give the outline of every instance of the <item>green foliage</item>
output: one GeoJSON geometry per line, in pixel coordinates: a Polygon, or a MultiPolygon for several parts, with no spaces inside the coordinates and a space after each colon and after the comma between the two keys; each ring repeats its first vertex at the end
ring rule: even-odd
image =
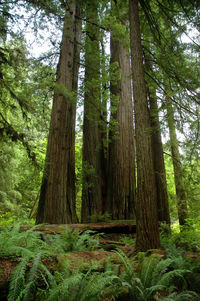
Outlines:
{"type": "Polygon", "coordinates": [[[123,39],[127,38],[127,28],[123,24],[119,23],[119,20],[115,17],[117,16],[110,16],[106,18],[104,22],[106,27],[107,26],[110,27],[110,31],[112,32],[112,36],[114,40],[125,40],[123,39]]]}
{"type": "Polygon", "coordinates": [[[27,267],[28,261],[29,263],[29,259],[30,258],[26,257],[21,260],[21,261],[17,266],[14,271],[11,278],[9,291],[8,300],[11,301],[18,300],[16,299],[20,300],[21,295],[24,288],[25,282],[25,274],[27,267]]]}
{"type": "Polygon", "coordinates": [[[46,144],[45,136],[47,132],[50,110],[49,105],[51,101],[52,93],[47,91],[47,87],[53,79],[54,73],[51,68],[35,64],[27,59],[27,51],[24,39],[13,39],[1,47],[1,50],[4,54],[4,59],[1,63],[0,71],[2,75],[2,79],[0,85],[1,90],[0,123],[0,144],[1,148],[0,157],[0,210],[4,213],[8,212],[12,214],[14,219],[18,219],[19,215],[21,220],[27,218],[38,194],[39,187],[41,180],[41,170],[43,163],[46,144]],[[41,73],[45,78],[45,82],[41,80],[39,84],[36,80],[42,79],[37,75],[41,73]]]}
{"type": "Polygon", "coordinates": [[[35,254],[29,254],[28,256],[24,256],[21,261],[17,266],[14,271],[11,278],[8,299],[8,301],[22,300],[27,301],[32,300],[36,292],[37,285],[41,279],[46,283],[48,282],[51,283],[53,282],[53,276],[42,262],[42,253],[38,252],[35,254]],[[28,264],[31,267],[27,273],[27,268],[28,264]]]}
{"type": "Polygon", "coordinates": [[[175,292],[170,294],[166,297],[162,298],[163,301],[193,301],[198,300],[198,297],[196,293],[192,291],[184,291],[180,293],[175,292]]]}
{"type": "Polygon", "coordinates": [[[73,275],[67,265],[62,273],[56,272],[54,277],[49,271],[42,262],[42,258],[55,255],[55,250],[62,252],[92,250],[98,248],[98,243],[96,238],[91,236],[93,231],[87,231],[81,234],[74,233],[66,229],[59,238],[56,236],[49,240],[49,245],[45,242],[41,240],[40,233],[34,232],[35,228],[21,232],[19,230],[19,225],[12,228],[5,228],[0,232],[1,251],[0,256],[20,256],[21,258],[20,263],[16,266],[11,279],[8,300],[32,300],[33,296],[35,296],[38,284],[42,281],[46,284],[45,291],[39,290],[37,294],[40,301],[44,296],[44,300],[74,300],[96,300],[104,295],[110,294],[114,287],[110,286],[118,278],[110,272],[101,273],[93,272],[96,266],[92,266],[86,274],[76,271],[73,275]],[[26,268],[30,266],[30,270],[26,268]]]}
{"type": "Polygon", "coordinates": [[[200,249],[200,230],[199,232],[200,226],[200,218],[198,217],[196,218],[189,218],[186,220],[186,224],[179,229],[179,227],[172,227],[172,232],[170,236],[162,235],[162,237],[161,241],[164,248],[168,250],[169,246],[174,246],[174,249],[179,249],[183,251],[181,252],[188,251],[195,251],[200,249]]]}
{"type": "Polygon", "coordinates": [[[38,226],[32,227],[31,229],[24,231],[20,231],[20,225],[16,225],[12,227],[4,227],[0,232],[0,256],[21,256],[25,255],[26,256],[30,256],[34,257],[34,252],[42,252],[44,256],[44,254],[46,254],[50,253],[50,249],[48,245],[43,241],[41,239],[40,232],[34,231],[36,230],[38,226]]]}
{"type": "Polygon", "coordinates": [[[25,231],[20,232],[20,227],[16,225],[14,227],[6,228],[2,229],[0,233],[0,257],[13,257],[20,256],[20,261],[16,267],[11,277],[8,298],[9,301],[22,300],[30,300],[35,292],[39,279],[43,278],[43,280],[48,278],[49,283],[52,279],[52,276],[48,270],[42,262],[42,258],[52,255],[53,251],[50,249],[48,244],[41,240],[40,233],[34,231],[38,227],[33,227],[32,229],[25,231]]]}
{"type": "Polygon", "coordinates": [[[67,229],[60,235],[53,235],[50,237],[46,237],[45,241],[41,240],[41,233],[37,231],[37,227],[31,229],[26,231],[20,232],[18,225],[12,228],[4,228],[0,233],[0,257],[20,256],[20,261],[16,267],[11,278],[9,291],[8,300],[53,300],[90,301],[103,300],[107,298],[116,298],[116,300],[131,300],[140,301],[144,300],[149,301],[154,299],[159,300],[197,300],[197,295],[195,292],[199,293],[200,273],[200,260],[185,259],[177,250],[168,251],[169,258],[163,260],[162,256],[156,254],[146,257],[145,253],[138,254],[137,258],[130,259],[121,251],[116,252],[122,264],[114,264],[110,260],[106,263],[104,272],[97,272],[99,266],[99,262],[91,265],[87,272],[80,271],[79,268],[72,268],[67,260],[60,271],[54,271],[54,276],[43,263],[43,259],[50,256],[61,255],[65,252],[82,251],[95,250],[99,248],[98,241],[91,231],[86,231],[83,233],[76,233],[67,229]]]}
{"type": "Polygon", "coordinates": [[[105,214],[95,214],[91,216],[90,217],[90,222],[94,223],[99,222],[107,222],[111,220],[111,217],[109,213],[107,212],[103,213],[105,214]]]}
{"type": "Polygon", "coordinates": [[[166,292],[170,299],[172,296],[176,296],[177,300],[181,300],[181,296],[189,299],[182,299],[185,300],[194,300],[191,298],[198,297],[196,293],[188,291],[182,292],[180,294],[176,292],[179,279],[184,280],[185,275],[191,271],[183,268],[182,269],[174,266],[174,260],[169,258],[164,260],[161,255],[154,254],[149,257],[145,257],[141,263],[137,264],[136,259],[132,260],[127,258],[121,251],[118,254],[123,263],[125,269],[120,276],[122,280],[123,287],[122,292],[127,294],[127,299],[129,298],[140,301],[143,300],[152,300],[152,298],[157,298],[160,294],[160,292],[166,292]]]}
{"type": "Polygon", "coordinates": [[[167,184],[168,198],[170,210],[170,214],[171,220],[172,222],[176,220],[177,220],[177,206],[176,208],[177,203],[176,196],[174,180],[174,176],[173,169],[172,160],[170,156],[165,155],[164,157],[165,161],[166,176],[167,184]]]}
{"type": "Polygon", "coordinates": [[[45,298],[50,301],[62,300],[77,301],[77,300],[84,301],[94,301],[101,300],[107,296],[111,296],[114,290],[115,284],[118,280],[118,277],[114,275],[110,272],[106,272],[102,273],[92,272],[93,267],[85,274],[79,272],[66,276],[66,270],[64,274],[57,274],[57,283],[54,287],[50,289],[45,298]]]}
{"type": "Polygon", "coordinates": [[[14,212],[4,212],[6,213],[0,211],[0,226],[12,226],[17,222],[24,225],[28,224],[29,225],[33,225],[35,224],[35,220],[33,219],[27,219],[27,215],[23,216],[23,212],[22,211],[20,216],[18,213],[18,209],[20,208],[16,207],[14,212]]]}
{"type": "Polygon", "coordinates": [[[53,237],[54,244],[58,246],[62,251],[63,252],[80,251],[84,251],[88,250],[91,251],[95,250],[100,247],[99,246],[99,234],[96,234],[95,231],[88,230],[81,233],[79,232],[73,231],[69,228],[64,228],[66,229],[62,231],[61,235],[57,235],[54,240],[54,238],[53,237]]]}
{"type": "Polygon", "coordinates": [[[65,99],[75,103],[76,99],[75,94],[73,91],[68,91],[66,87],[65,86],[65,85],[57,83],[56,83],[53,85],[55,94],[60,95],[58,96],[63,96],[65,99]]]}
{"type": "Polygon", "coordinates": [[[76,209],[77,215],[79,220],[81,220],[81,203],[82,185],[82,133],[81,133],[77,131],[76,133],[75,148],[75,165],[76,183],[76,209]]]}
{"type": "Polygon", "coordinates": [[[129,236],[125,235],[127,236],[121,237],[120,241],[121,240],[125,245],[135,245],[136,239],[131,236],[133,235],[129,236]]]}

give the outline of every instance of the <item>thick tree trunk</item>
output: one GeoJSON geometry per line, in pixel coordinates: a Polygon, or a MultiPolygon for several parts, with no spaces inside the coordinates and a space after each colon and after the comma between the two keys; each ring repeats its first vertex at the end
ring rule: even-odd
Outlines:
{"type": "Polygon", "coordinates": [[[119,41],[111,38],[111,63],[118,62],[119,68],[121,72],[121,78],[116,82],[111,81],[111,112],[109,136],[108,175],[108,190],[107,201],[108,211],[111,215],[113,219],[129,219],[135,217],[134,209],[135,193],[135,159],[134,140],[132,96],[130,74],[131,76],[130,61],[130,55],[124,41],[119,41]]]}
{"type": "Polygon", "coordinates": [[[77,222],[77,218],[75,208],[75,127],[76,105],[76,98],[78,75],[79,42],[80,38],[81,26],[79,19],[75,18],[75,15],[80,13],[80,9],[76,5],[76,0],[67,1],[67,7],[60,53],[60,57],[57,70],[57,75],[50,127],[45,167],[41,189],[38,211],[36,219],[36,223],[73,223],[77,222]]]}
{"type": "Polygon", "coordinates": [[[106,67],[106,58],[105,47],[103,37],[104,39],[104,35],[102,36],[101,45],[101,121],[100,125],[101,131],[101,162],[101,169],[102,175],[101,173],[102,189],[102,213],[105,214],[107,209],[106,207],[107,195],[107,182],[108,178],[107,177],[107,159],[108,153],[107,155],[108,149],[108,132],[107,119],[108,113],[107,106],[109,95],[107,87],[108,77],[106,67]]]}
{"type": "Polygon", "coordinates": [[[167,117],[169,129],[170,136],[170,140],[172,159],[174,171],[174,176],[176,192],[178,213],[179,223],[181,226],[185,224],[185,221],[188,216],[187,201],[187,197],[186,192],[184,186],[183,171],[180,156],[178,145],[178,142],[176,134],[175,125],[174,112],[171,99],[168,96],[166,91],[166,94],[167,117]]]}
{"type": "Polygon", "coordinates": [[[152,133],[153,155],[155,175],[157,195],[157,202],[158,218],[159,222],[164,222],[168,224],[170,224],[169,206],[168,201],[167,187],[165,167],[164,160],[163,149],[159,119],[158,112],[158,107],[157,102],[156,93],[155,89],[149,93],[150,111],[151,119],[152,133]]]}
{"type": "Polygon", "coordinates": [[[145,251],[149,249],[159,248],[160,246],[159,232],[157,211],[156,188],[153,162],[151,128],[149,113],[147,102],[147,94],[145,81],[141,40],[138,6],[138,0],[129,0],[130,24],[131,55],[132,62],[133,84],[135,117],[136,137],[136,147],[137,169],[137,185],[136,208],[136,222],[137,226],[136,243],[136,247],[138,251],[145,251]]]}
{"type": "MultiPolygon", "coordinates": [[[[170,219],[168,199],[167,187],[165,167],[162,141],[161,134],[157,100],[155,83],[152,82],[150,78],[147,79],[148,89],[148,95],[150,107],[150,116],[152,131],[152,141],[153,157],[155,176],[156,184],[157,198],[157,202],[158,218],[159,222],[164,222],[170,226],[170,219]]],[[[145,51],[145,71],[152,74],[154,76],[153,70],[153,66],[151,62],[151,56],[145,51]]]]}
{"type": "Polygon", "coordinates": [[[100,125],[101,108],[100,97],[100,58],[99,35],[98,27],[94,26],[91,22],[97,23],[98,17],[98,3],[88,3],[86,5],[86,18],[91,21],[86,24],[85,64],[85,86],[84,109],[83,134],[83,162],[82,205],[81,216],[82,222],[91,222],[91,216],[102,214],[102,178],[101,165],[102,149],[100,125]]]}

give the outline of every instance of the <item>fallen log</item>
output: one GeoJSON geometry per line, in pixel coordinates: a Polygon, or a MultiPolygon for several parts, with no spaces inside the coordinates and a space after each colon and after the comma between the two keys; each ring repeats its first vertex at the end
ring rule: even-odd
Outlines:
{"type": "MultiPolygon", "coordinates": [[[[29,229],[33,228],[34,231],[40,231],[45,233],[46,234],[58,234],[62,233],[64,229],[68,228],[72,230],[73,231],[79,231],[84,232],[82,231],[90,230],[95,231],[99,233],[112,234],[110,233],[119,234],[132,234],[136,233],[136,223],[134,222],[104,222],[100,223],[78,224],[57,224],[39,225],[36,227],[32,225],[22,226],[20,226],[20,230],[23,231],[29,230],[29,229]]],[[[2,227],[0,227],[1,231],[2,227]]]]}

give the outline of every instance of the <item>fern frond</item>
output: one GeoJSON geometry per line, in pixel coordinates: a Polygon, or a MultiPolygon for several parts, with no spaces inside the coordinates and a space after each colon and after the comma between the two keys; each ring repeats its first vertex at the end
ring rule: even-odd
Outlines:
{"type": "Polygon", "coordinates": [[[79,285],[82,279],[83,275],[82,273],[78,273],[76,274],[71,276],[67,278],[64,278],[62,282],[59,284],[58,284],[49,291],[49,295],[47,299],[47,301],[55,301],[60,300],[58,301],[65,300],[72,300],[70,296],[72,295],[72,288],[74,287],[78,290],[80,290],[80,285],[79,285]]]}
{"type": "Polygon", "coordinates": [[[120,277],[122,280],[123,286],[127,287],[129,293],[133,299],[134,300],[145,300],[144,291],[144,287],[142,282],[140,278],[137,274],[134,268],[134,264],[135,266],[136,264],[135,258],[131,259],[130,259],[125,255],[123,251],[119,250],[116,252],[115,252],[119,257],[123,264],[125,268],[124,273],[123,271],[120,277]]]}
{"type": "Polygon", "coordinates": [[[161,278],[163,274],[165,274],[168,268],[172,265],[173,261],[174,260],[167,258],[169,259],[161,260],[156,264],[152,273],[151,284],[151,285],[155,285],[161,278]]]}
{"type": "Polygon", "coordinates": [[[195,292],[191,291],[184,291],[180,293],[175,292],[171,294],[163,299],[161,300],[164,301],[195,301],[199,299],[199,297],[195,292]]]}
{"type": "Polygon", "coordinates": [[[158,282],[157,284],[160,285],[169,286],[169,285],[175,277],[177,277],[183,279],[185,278],[182,276],[190,271],[186,270],[176,269],[177,270],[170,271],[164,274],[158,282]]]}
{"type": "MultiPolygon", "coordinates": [[[[110,272],[107,272],[103,273],[96,273],[88,278],[86,278],[87,282],[86,288],[82,290],[82,294],[80,294],[80,301],[85,301],[89,300],[93,301],[98,300],[98,298],[102,295],[103,291],[105,296],[106,292],[107,294],[111,294],[111,290],[112,292],[114,287],[118,282],[119,284],[119,278],[115,275],[114,275],[110,272]]],[[[73,301],[77,300],[79,299],[75,299],[73,301]]]]}
{"type": "Polygon", "coordinates": [[[149,287],[151,288],[146,288],[145,291],[145,297],[148,298],[149,298],[155,293],[166,289],[167,288],[163,285],[157,285],[159,284],[149,287]]]}
{"type": "Polygon", "coordinates": [[[41,272],[41,276],[47,287],[47,290],[49,287],[53,287],[56,283],[56,281],[54,275],[52,275],[48,268],[41,262],[40,265],[41,272]]]}
{"type": "Polygon", "coordinates": [[[135,277],[136,278],[132,278],[131,281],[122,281],[122,287],[126,288],[127,289],[129,294],[132,298],[132,299],[136,301],[136,300],[140,300],[141,301],[146,300],[145,297],[145,291],[140,279],[135,277]]]}
{"type": "Polygon", "coordinates": [[[135,277],[136,277],[136,274],[134,269],[133,266],[135,263],[135,259],[133,258],[134,259],[129,259],[125,253],[123,251],[118,249],[117,251],[113,251],[116,253],[123,264],[125,268],[125,271],[126,277],[130,279],[130,278],[135,277]]]}
{"type": "Polygon", "coordinates": [[[24,293],[24,297],[23,299],[24,301],[28,301],[30,300],[30,296],[36,285],[39,275],[39,271],[41,260],[41,253],[38,253],[36,257],[34,259],[32,263],[32,266],[29,272],[27,281],[24,293]]]}
{"type": "Polygon", "coordinates": [[[10,285],[8,297],[8,301],[16,301],[19,296],[24,288],[25,286],[25,276],[27,264],[29,260],[28,256],[22,259],[22,260],[16,267],[13,273],[10,281],[10,285]]]}
{"type": "Polygon", "coordinates": [[[154,271],[162,256],[156,254],[152,254],[150,257],[146,257],[143,261],[141,266],[139,276],[144,287],[149,287],[151,286],[153,271],[154,271]]]}
{"type": "Polygon", "coordinates": [[[3,256],[29,256],[28,252],[37,252],[41,250],[45,254],[49,254],[49,247],[45,242],[41,240],[40,235],[37,235],[39,234],[33,231],[36,227],[36,226],[26,231],[24,231],[20,232],[20,225],[16,225],[11,228],[4,228],[0,233],[0,255],[3,256]]]}

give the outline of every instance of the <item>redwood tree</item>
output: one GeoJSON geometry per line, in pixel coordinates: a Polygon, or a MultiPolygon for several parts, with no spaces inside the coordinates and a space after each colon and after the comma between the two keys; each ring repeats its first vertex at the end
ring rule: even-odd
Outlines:
{"type": "Polygon", "coordinates": [[[170,93],[168,92],[170,88],[167,84],[165,79],[165,96],[167,111],[167,118],[169,129],[170,138],[170,142],[172,158],[174,173],[174,179],[176,191],[178,213],[179,223],[181,226],[185,224],[186,218],[188,217],[187,200],[187,195],[185,189],[183,174],[183,170],[181,162],[181,157],[180,157],[178,141],[176,133],[175,124],[174,111],[172,103],[172,99],[170,97],[170,93]]]}
{"type": "Polygon", "coordinates": [[[156,90],[153,88],[149,93],[150,110],[151,114],[152,137],[153,157],[155,176],[156,183],[157,201],[158,218],[159,222],[164,222],[168,224],[170,224],[169,206],[168,201],[167,187],[165,167],[163,149],[160,126],[159,118],[158,113],[158,106],[157,101],[156,90]]]}
{"type": "Polygon", "coordinates": [[[100,96],[101,92],[100,85],[100,56],[99,27],[94,25],[98,22],[98,2],[86,1],[86,18],[88,21],[86,24],[85,57],[85,74],[84,85],[85,89],[84,102],[83,138],[83,167],[82,171],[83,175],[82,190],[82,201],[81,218],[82,222],[91,222],[91,216],[97,215],[102,213],[102,172],[101,173],[102,167],[101,163],[102,155],[101,146],[102,148],[100,127],[101,113],[101,100],[100,96]]]}
{"type": "MultiPolygon", "coordinates": [[[[127,36],[120,40],[116,37],[114,32],[112,32],[110,45],[111,53],[111,64],[118,62],[118,67],[116,72],[120,72],[120,78],[117,80],[111,80],[110,90],[111,94],[111,113],[109,134],[108,161],[108,188],[107,203],[108,211],[113,219],[129,219],[134,217],[135,185],[135,160],[134,139],[133,116],[132,94],[131,85],[131,78],[130,57],[128,45],[126,44],[127,36]]],[[[118,18],[118,22],[120,22],[120,18],[118,18]]]]}
{"type": "Polygon", "coordinates": [[[152,141],[153,157],[154,167],[156,186],[157,198],[157,202],[158,218],[159,222],[164,222],[170,224],[169,206],[168,199],[167,187],[165,167],[163,149],[161,134],[160,124],[158,112],[159,112],[157,101],[156,88],[155,84],[152,80],[154,77],[154,73],[153,68],[152,59],[149,53],[145,52],[145,71],[148,76],[146,80],[148,85],[147,91],[148,95],[150,110],[150,118],[152,130],[152,141]]]}
{"type": "Polygon", "coordinates": [[[57,74],[51,118],[45,167],[41,188],[38,210],[36,219],[36,223],[73,223],[77,222],[77,218],[75,208],[75,127],[76,105],[76,97],[78,74],[79,47],[81,27],[80,18],[80,9],[76,0],[68,0],[64,22],[62,41],[60,51],[60,56],[57,70],[57,74]]]}
{"type": "Polygon", "coordinates": [[[129,0],[130,28],[131,54],[133,82],[134,105],[135,117],[136,139],[137,178],[136,214],[137,231],[136,238],[136,248],[140,251],[145,251],[149,249],[159,248],[160,244],[157,211],[156,188],[154,172],[152,148],[151,126],[149,112],[147,102],[147,92],[144,74],[143,55],[141,41],[140,25],[138,7],[138,0],[129,0]]]}

